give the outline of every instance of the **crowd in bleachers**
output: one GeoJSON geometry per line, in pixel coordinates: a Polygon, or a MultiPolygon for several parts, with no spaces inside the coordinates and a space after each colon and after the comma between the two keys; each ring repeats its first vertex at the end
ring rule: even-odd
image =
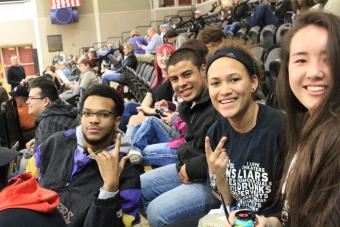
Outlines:
{"type": "Polygon", "coordinates": [[[0,85],[0,226],[70,226],[74,227],[113,226],[143,226],[143,216],[151,227],[166,226],[241,226],[246,222],[252,226],[338,226],[340,221],[340,76],[337,69],[340,56],[340,33],[339,2],[332,0],[287,0],[247,1],[233,0],[230,6],[216,0],[208,14],[194,8],[191,20],[174,23],[167,19],[158,28],[149,27],[144,38],[138,30],[132,30],[127,41],[116,47],[109,43],[101,48],[89,48],[79,58],[73,55],[56,57],[40,76],[27,77],[16,56],[11,57],[12,64],[7,73],[7,81],[11,86],[9,92],[0,85]]]}

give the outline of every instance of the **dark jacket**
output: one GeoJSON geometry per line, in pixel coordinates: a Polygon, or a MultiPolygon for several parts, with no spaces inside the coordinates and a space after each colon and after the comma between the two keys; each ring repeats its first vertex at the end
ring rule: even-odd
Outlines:
{"type": "Polygon", "coordinates": [[[19,85],[21,80],[25,79],[26,76],[25,71],[23,66],[15,66],[13,65],[9,67],[7,73],[7,81],[11,86],[11,90],[12,90],[18,85],[19,85]]]}
{"type": "Polygon", "coordinates": [[[36,147],[47,139],[51,135],[56,132],[65,130],[76,126],[80,123],[80,119],[78,115],[78,109],[73,107],[70,105],[63,102],[63,101],[59,99],[55,101],[42,112],[36,120],[35,124],[36,128],[35,135],[36,142],[35,143],[35,147],[36,147]]]}
{"type": "MultiPolygon", "coordinates": [[[[40,155],[39,159],[40,175],[40,184],[44,187],[56,191],[60,198],[60,206],[62,206],[62,213],[66,222],[73,227],[108,227],[106,226],[119,227],[124,226],[122,222],[122,212],[131,216],[137,217],[140,204],[140,185],[139,172],[136,166],[126,162],[125,166],[120,176],[119,191],[119,195],[106,199],[98,199],[99,190],[103,185],[103,181],[96,162],[92,159],[86,164],[82,166],[77,166],[81,170],[72,177],[73,163],[77,146],[77,138],[75,128],[64,132],[59,132],[52,136],[36,150],[40,155]]],[[[124,155],[121,148],[120,157],[124,155]]]]}
{"type": "Polygon", "coordinates": [[[117,72],[122,72],[127,66],[135,70],[136,70],[138,62],[136,57],[134,53],[132,52],[128,54],[124,60],[122,60],[121,64],[121,68],[117,69],[117,72]]]}
{"type": "Polygon", "coordinates": [[[57,207],[59,200],[57,193],[41,188],[32,174],[24,173],[10,180],[8,185],[0,192],[0,226],[7,227],[24,227],[28,226],[51,227],[62,227],[66,225],[61,215],[58,211],[57,207]]]}
{"type": "Polygon", "coordinates": [[[188,176],[191,181],[205,181],[207,176],[207,162],[205,154],[205,148],[204,144],[206,134],[209,128],[215,120],[217,116],[217,112],[212,105],[210,99],[207,88],[196,102],[192,108],[192,102],[184,102],[179,106],[180,117],[186,122],[187,128],[187,132],[185,137],[186,143],[177,149],[178,156],[177,169],[179,170],[182,165],[186,163],[186,171],[188,176]]]}

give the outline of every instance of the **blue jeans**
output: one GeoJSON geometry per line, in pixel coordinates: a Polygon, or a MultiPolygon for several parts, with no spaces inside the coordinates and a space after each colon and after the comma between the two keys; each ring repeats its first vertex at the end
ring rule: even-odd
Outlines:
{"type": "Polygon", "coordinates": [[[273,12],[271,8],[268,4],[259,4],[255,9],[255,11],[253,15],[249,18],[249,22],[251,27],[255,26],[259,26],[263,27],[267,25],[273,25],[277,26],[279,25],[279,21],[278,19],[273,12]]]}
{"type": "Polygon", "coordinates": [[[119,128],[120,129],[124,132],[126,132],[127,128],[127,125],[131,116],[136,114],[138,113],[136,109],[140,104],[133,102],[128,102],[124,103],[124,111],[121,117],[119,128]]]}
{"type": "Polygon", "coordinates": [[[178,172],[176,168],[176,164],[171,164],[153,170],[142,175],[141,176],[141,180],[142,198],[143,206],[146,211],[147,217],[151,227],[156,227],[163,226],[194,217],[198,219],[208,213],[210,209],[219,208],[220,203],[213,195],[209,187],[206,182],[199,183],[181,184],[178,172]]]}
{"type": "Polygon", "coordinates": [[[111,70],[109,70],[105,72],[102,75],[102,84],[108,86],[109,86],[110,82],[111,81],[118,82],[118,84],[121,80],[121,76],[120,78],[121,73],[118,73],[111,70]]]}
{"type": "Polygon", "coordinates": [[[168,125],[162,120],[156,117],[152,116],[146,118],[141,124],[133,125],[128,128],[126,133],[128,137],[132,139],[131,146],[138,151],[140,151],[146,161],[145,165],[146,164],[150,164],[160,166],[175,162],[177,158],[176,149],[172,149],[167,147],[167,143],[172,139],[178,138],[180,135],[176,128],[168,125]],[[144,157],[145,154],[149,157],[144,157]],[[161,143],[162,145],[158,144],[161,143]],[[171,158],[168,160],[166,159],[171,158]]]}
{"type": "Polygon", "coordinates": [[[146,146],[142,152],[143,157],[143,161],[145,165],[162,166],[168,165],[174,163],[176,163],[177,159],[177,149],[171,148],[169,147],[167,142],[165,143],[159,143],[146,146]]]}
{"type": "Polygon", "coordinates": [[[234,35],[241,27],[241,26],[240,22],[234,22],[231,24],[225,25],[224,30],[224,34],[227,35],[227,33],[232,32],[234,35]]]}

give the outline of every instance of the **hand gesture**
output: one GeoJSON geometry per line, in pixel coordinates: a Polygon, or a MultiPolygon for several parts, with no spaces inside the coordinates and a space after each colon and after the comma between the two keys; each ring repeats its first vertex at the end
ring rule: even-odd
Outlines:
{"type": "Polygon", "coordinates": [[[183,184],[187,184],[191,183],[189,177],[187,175],[186,170],[186,166],[185,164],[180,168],[179,175],[180,179],[183,184]]]}
{"type": "Polygon", "coordinates": [[[228,161],[229,159],[226,151],[223,147],[227,139],[226,137],[222,137],[220,141],[214,151],[212,151],[212,150],[209,137],[205,137],[205,149],[207,161],[209,169],[209,173],[214,174],[221,176],[223,176],[226,172],[228,161]]]}
{"type": "Polygon", "coordinates": [[[97,163],[102,178],[104,182],[103,189],[106,191],[110,192],[114,192],[118,191],[119,183],[119,178],[122,171],[124,167],[125,163],[128,158],[128,156],[124,156],[119,162],[119,153],[121,141],[121,135],[119,132],[117,135],[115,146],[111,154],[105,151],[103,151],[97,154],[90,148],[88,148],[88,151],[91,156],[97,163]]]}

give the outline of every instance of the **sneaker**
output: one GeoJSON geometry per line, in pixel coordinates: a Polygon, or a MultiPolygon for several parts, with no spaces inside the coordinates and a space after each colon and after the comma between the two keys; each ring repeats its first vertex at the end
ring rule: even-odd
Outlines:
{"type": "Polygon", "coordinates": [[[128,153],[130,160],[130,162],[133,164],[138,164],[142,163],[143,159],[141,152],[133,149],[130,149],[129,154],[128,153]]]}

